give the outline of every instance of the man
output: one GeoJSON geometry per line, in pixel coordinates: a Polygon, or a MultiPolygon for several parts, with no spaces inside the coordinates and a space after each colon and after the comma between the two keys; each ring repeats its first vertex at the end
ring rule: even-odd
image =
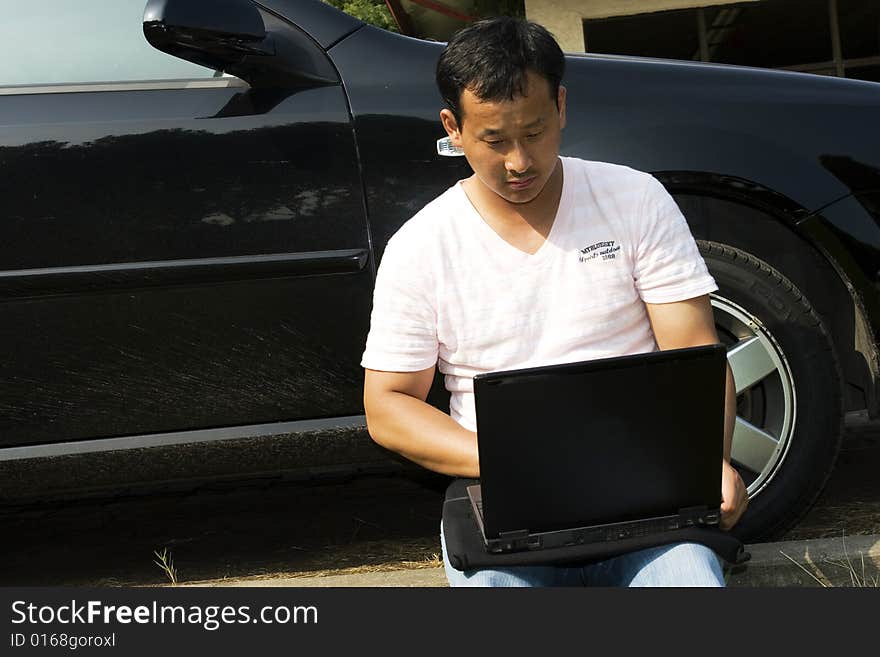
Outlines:
{"type": "MultiPolygon", "coordinates": [[[[366,370],[364,399],[369,431],[376,442],[432,470],[454,476],[479,477],[479,468],[472,377],[482,372],[718,343],[707,293],[716,289],[680,211],[658,180],[623,166],[558,157],[565,117],[564,54],[546,29],[526,21],[501,18],[478,22],[454,35],[437,64],[437,83],[448,107],[439,114],[453,145],[462,148],[474,173],[427,205],[391,237],[378,272],[370,332],[362,362],[366,370]],[[451,393],[450,416],[425,403],[437,363],[451,393]]],[[[718,557],[703,545],[683,544],[644,550],[586,567],[517,567],[459,572],[449,566],[444,545],[444,561],[450,585],[529,586],[575,584],[724,586],[718,557]]],[[[744,484],[728,461],[735,413],[735,389],[728,369],[721,513],[721,528],[731,528],[748,503],[744,484]]]]}

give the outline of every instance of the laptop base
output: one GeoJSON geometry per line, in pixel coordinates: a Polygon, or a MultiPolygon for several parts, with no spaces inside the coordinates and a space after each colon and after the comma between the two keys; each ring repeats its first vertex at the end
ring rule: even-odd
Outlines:
{"type": "Polygon", "coordinates": [[[679,510],[679,514],[637,520],[578,527],[552,531],[531,532],[527,529],[504,531],[496,538],[486,538],[482,515],[482,498],[480,484],[467,486],[467,494],[471,504],[473,515],[486,548],[489,552],[497,554],[529,550],[539,550],[643,538],[671,531],[688,528],[698,528],[718,526],[720,508],[711,510],[706,507],[693,507],[679,510]]]}
{"type": "Polygon", "coordinates": [[[479,529],[472,503],[466,491],[467,487],[479,483],[475,478],[456,478],[447,486],[442,513],[446,555],[450,567],[460,571],[484,568],[503,568],[520,566],[553,565],[565,566],[597,561],[648,548],[678,543],[698,543],[708,547],[730,564],[738,564],[748,560],[750,555],[741,541],[733,534],[714,527],[692,527],[663,532],[650,536],[538,550],[523,550],[504,553],[493,553],[488,551],[482,534],[479,529]]]}

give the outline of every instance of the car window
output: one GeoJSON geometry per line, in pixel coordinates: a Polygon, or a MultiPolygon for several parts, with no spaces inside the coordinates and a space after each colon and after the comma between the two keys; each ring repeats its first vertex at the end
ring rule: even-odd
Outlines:
{"type": "Polygon", "coordinates": [[[158,51],[147,42],[142,33],[143,12],[147,0],[37,0],[31,2],[15,3],[15,12],[7,11],[0,23],[0,86],[177,79],[210,78],[215,75],[214,71],[158,51]]]}

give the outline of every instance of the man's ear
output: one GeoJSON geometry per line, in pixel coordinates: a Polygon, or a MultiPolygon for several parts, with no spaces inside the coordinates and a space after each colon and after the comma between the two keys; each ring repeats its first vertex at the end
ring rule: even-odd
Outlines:
{"type": "Polygon", "coordinates": [[[560,85],[558,90],[557,105],[559,110],[560,122],[560,128],[564,128],[566,121],[566,87],[560,85]]]}
{"type": "Polygon", "coordinates": [[[440,111],[440,116],[443,126],[451,140],[453,146],[460,147],[462,146],[462,142],[460,130],[452,110],[445,108],[440,111]]]}

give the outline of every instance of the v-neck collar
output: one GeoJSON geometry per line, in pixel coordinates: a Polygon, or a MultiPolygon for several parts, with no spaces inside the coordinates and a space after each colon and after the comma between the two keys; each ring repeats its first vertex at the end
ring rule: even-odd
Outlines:
{"type": "Polygon", "coordinates": [[[567,175],[564,158],[559,157],[563,178],[560,198],[551,228],[543,243],[534,253],[530,254],[518,248],[503,238],[489,225],[476,208],[462,186],[463,180],[459,180],[456,184],[459,193],[466,213],[470,215],[478,233],[488,246],[507,250],[514,257],[521,262],[535,263],[543,260],[547,253],[553,250],[553,239],[556,233],[561,230],[559,226],[568,214],[570,176],[567,175]]]}

